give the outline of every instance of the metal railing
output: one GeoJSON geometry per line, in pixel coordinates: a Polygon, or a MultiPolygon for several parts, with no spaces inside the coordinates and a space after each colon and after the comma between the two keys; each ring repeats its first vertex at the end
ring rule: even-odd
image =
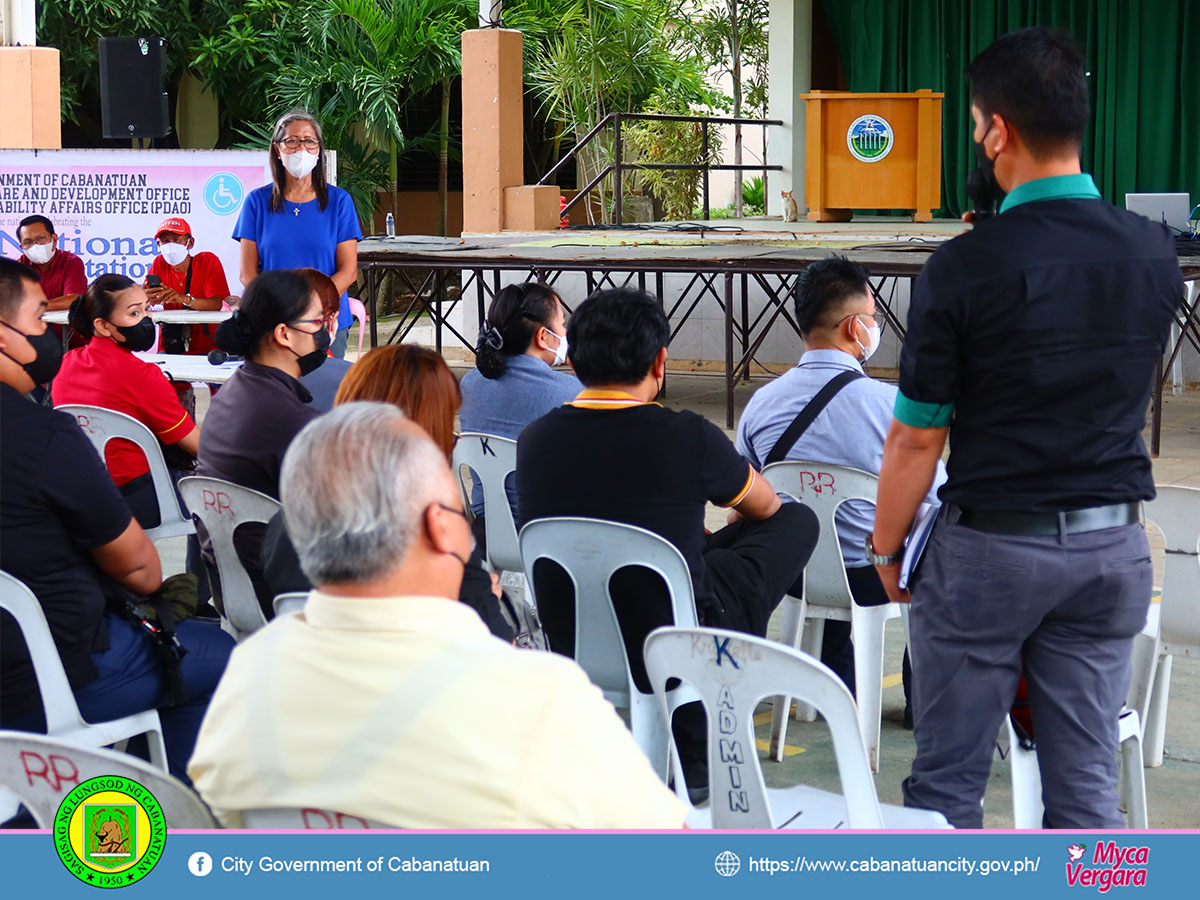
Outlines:
{"type": "Polygon", "coordinates": [[[606,115],[554,166],[537,183],[544,186],[607,126],[615,125],[613,149],[614,161],[603,168],[560,212],[564,216],[610,174],[615,173],[614,198],[614,219],[617,224],[622,224],[623,185],[622,172],[641,170],[699,170],[703,172],[702,189],[703,220],[708,220],[710,212],[709,187],[709,175],[711,171],[762,171],[765,186],[767,171],[782,171],[782,165],[767,165],[767,126],[783,124],[782,120],[630,113],[618,112],[606,115]],[[628,163],[623,160],[623,128],[626,121],[700,122],[702,130],[701,163],[628,163]],[[762,162],[758,164],[707,164],[710,129],[711,125],[743,125],[762,126],[762,162]]]}

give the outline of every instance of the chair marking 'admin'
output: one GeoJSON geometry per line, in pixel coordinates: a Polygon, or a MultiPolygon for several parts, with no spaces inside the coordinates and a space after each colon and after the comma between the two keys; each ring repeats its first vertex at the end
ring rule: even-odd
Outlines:
{"type": "Polygon", "coordinates": [[[720,738],[719,745],[721,763],[729,763],[729,775],[731,787],[728,798],[730,812],[749,812],[747,792],[741,789],[742,779],[740,769],[745,760],[741,742],[732,738],[737,729],[737,718],[733,711],[735,707],[729,687],[722,684],[719,700],[718,721],[718,729],[721,735],[730,735],[730,738],[720,738]]]}
{"type": "MultiPolygon", "coordinates": [[[[729,776],[731,787],[728,798],[730,812],[749,812],[747,793],[741,789],[742,781],[740,769],[745,759],[740,740],[722,737],[719,742],[720,761],[725,764],[729,764],[729,776]]],[[[728,685],[722,685],[718,703],[718,727],[720,734],[733,736],[736,731],[737,719],[734,713],[735,705],[728,685]]],[[[736,669],[741,669],[729,649],[730,638],[726,637],[723,642],[714,636],[717,666],[722,665],[722,658],[727,657],[731,665],[736,669]]]]}

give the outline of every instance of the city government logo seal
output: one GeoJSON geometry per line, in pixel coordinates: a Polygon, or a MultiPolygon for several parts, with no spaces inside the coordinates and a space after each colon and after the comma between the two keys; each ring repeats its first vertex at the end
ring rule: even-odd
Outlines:
{"type": "Polygon", "coordinates": [[[133,780],[117,776],[105,776],[88,780],[76,786],[63,800],[54,819],[53,838],[59,858],[70,872],[85,883],[104,888],[122,887],[139,881],[153,869],[163,854],[166,837],[165,815],[159,803],[147,789],[133,780]]]}
{"type": "Polygon", "coordinates": [[[846,139],[847,146],[852,156],[861,162],[872,163],[882,160],[889,154],[895,143],[894,131],[886,119],[874,114],[869,114],[857,117],[848,128],[846,139]]]}

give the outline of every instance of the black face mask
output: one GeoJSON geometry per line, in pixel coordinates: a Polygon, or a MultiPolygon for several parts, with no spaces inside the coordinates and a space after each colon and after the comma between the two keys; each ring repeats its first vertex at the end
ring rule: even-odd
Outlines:
{"type": "MultiPolygon", "coordinates": [[[[978,165],[967,177],[966,190],[971,201],[976,222],[989,218],[995,214],[1006,193],[999,185],[994,175],[994,161],[987,156],[983,141],[976,141],[973,146],[978,165]]],[[[985,141],[991,130],[990,125],[984,136],[985,141]]]]}
{"type": "Polygon", "coordinates": [[[310,353],[301,355],[291,350],[296,355],[302,378],[321,366],[325,361],[331,342],[331,338],[327,329],[323,327],[318,332],[303,332],[312,336],[316,345],[316,349],[310,353]]]}
{"type": "MultiPolygon", "coordinates": [[[[62,340],[50,329],[39,335],[28,335],[6,322],[2,322],[10,329],[23,336],[34,350],[36,355],[34,360],[28,363],[18,363],[36,385],[42,385],[51,381],[57,374],[60,368],[63,356],[62,340]]],[[[0,351],[12,361],[17,362],[10,354],[0,351]]]]}
{"type": "Polygon", "coordinates": [[[132,326],[113,326],[120,333],[124,340],[123,346],[132,351],[138,352],[147,350],[154,345],[156,333],[154,323],[149,316],[144,316],[137,324],[132,326]]]}

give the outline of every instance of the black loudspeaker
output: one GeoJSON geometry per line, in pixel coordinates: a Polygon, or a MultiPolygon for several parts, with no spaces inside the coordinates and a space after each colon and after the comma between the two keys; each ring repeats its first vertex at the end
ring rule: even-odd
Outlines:
{"type": "Polygon", "coordinates": [[[168,115],[168,98],[164,88],[166,69],[165,39],[155,37],[99,38],[101,104],[103,137],[108,138],[164,137],[172,131],[168,115]]]}

